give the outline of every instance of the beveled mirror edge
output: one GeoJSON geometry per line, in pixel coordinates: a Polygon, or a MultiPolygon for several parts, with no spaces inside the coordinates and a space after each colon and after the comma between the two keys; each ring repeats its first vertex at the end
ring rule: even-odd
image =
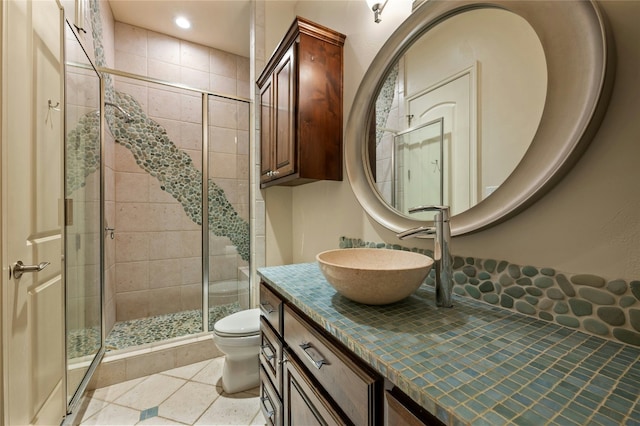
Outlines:
{"type": "Polygon", "coordinates": [[[451,16],[478,8],[497,8],[513,12],[528,21],[541,39],[549,72],[549,82],[543,115],[538,129],[529,149],[516,169],[492,195],[475,206],[451,218],[451,232],[454,236],[480,231],[502,222],[524,210],[545,194],[569,171],[585,150],[599,127],[607,107],[613,84],[614,70],[614,56],[605,18],[594,1],[586,0],[571,2],[540,2],[499,0],[485,1],[466,0],[462,1],[436,1],[424,3],[406,19],[383,46],[370,65],[357,91],[346,127],[344,152],[347,175],[355,195],[364,210],[379,224],[395,233],[426,223],[422,220],[418,220],[402,215],[388,205],[375,188],[366,156],[368,131],[373,107],[384,77],[392,66],[416,38],[435,25],[451,16]],[[545,4],[549,7],[571,9],[551,14],[545,4]],[[542,165],[539,158],[546,160],[542,165]]]}

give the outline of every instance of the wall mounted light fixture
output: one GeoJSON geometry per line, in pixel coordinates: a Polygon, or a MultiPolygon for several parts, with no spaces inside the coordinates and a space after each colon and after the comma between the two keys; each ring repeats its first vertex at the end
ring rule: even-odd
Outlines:
{"type": "Polygon", "coordinates": [[[374,13],[374,21],[377,23],[381,22],[380,15],[382,12],[388,1],[389,0],[366,0],[367,4],[374,13]]]}

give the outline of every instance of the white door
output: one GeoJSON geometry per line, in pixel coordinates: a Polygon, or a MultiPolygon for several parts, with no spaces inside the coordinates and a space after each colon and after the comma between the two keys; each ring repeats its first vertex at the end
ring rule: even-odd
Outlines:
{"type": "Polygon", "coordinates": [[[63,115],[62,12],[56,0],[3,0],[2,72],[2,256],[2,289],[3,410],[5,424],[14,425],[44,424],[57,425],[63,420],[66,404],[64,388],[64,290],[62,272],[62,237],[63,115]],[[14,267],[18,261],[33,267],[48,265],[39,272],[26,272],[17,278],[14,267]]]}

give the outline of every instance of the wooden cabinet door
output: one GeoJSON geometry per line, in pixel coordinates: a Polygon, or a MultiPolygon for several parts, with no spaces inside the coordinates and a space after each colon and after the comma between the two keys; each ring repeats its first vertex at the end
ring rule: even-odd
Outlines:
{"type": "Polygon", "coordinates": [[[297,43],[293,43],[289,50],[285,53],[275,69],[273,75],[275,106],[275,130],[274,157],[275,163],[273,163],[274,178],[281,178],[295,172],[296,164],[296,85],[297,81],[296,74],[296,53],[297,43]]]}
{"type": "Polygon", "coordinates": [[[284,425],[288,426],[305,425],[303,426],[322,425],[339,425],[350,424],[342,419],[342,417],[339,413],[325,397],[318,390],[322,388],[311,381],[297,364],[295,357],[285,351],[285,359],[288,361],[285,363],[284,384],[284,425]]]}
{"type": "Polygon", "coordinates": [[[273,155],[274,151],[273,147],[274,143],[274,114],[275,108],[273,96],[273,80],[268,80],[261,89],[260,96],[260,126],[261,154],[261,182],[267,181],[272,178],[271,173],[274,160],[273,155]]]}

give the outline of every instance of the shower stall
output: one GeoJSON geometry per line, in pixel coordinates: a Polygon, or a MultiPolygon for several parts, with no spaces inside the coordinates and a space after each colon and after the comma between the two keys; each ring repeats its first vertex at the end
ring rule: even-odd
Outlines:
{"type": "Polygon", "coordinates": [[[186,85],[101,67],[100,49],[96,49],[95,63],[68,29],[65,65],[66,88],[65,195],[66,222],[65,227],[67,355],[67,399],[71,410],[84,390],[102,355],[114,351],[121,353],[165,343],[179,343],[212,330],[215,321],[233,312],[249,308],[250,300],[249,268],[250,264],[249,205],[250,201],[249,130],[251,107],[249,100],[238,96],[216,94],[186,85]]]}
{"type": "Polygon", "coordinates": [[[103,70],[105,132],[104,191],[105,237],[105,284],[106,350],[116,350],[210,330],[217,319],[249,306],[249,103],[243,100],[215,95],[176,84],[158,81],[111,70],[103,70]]]}

